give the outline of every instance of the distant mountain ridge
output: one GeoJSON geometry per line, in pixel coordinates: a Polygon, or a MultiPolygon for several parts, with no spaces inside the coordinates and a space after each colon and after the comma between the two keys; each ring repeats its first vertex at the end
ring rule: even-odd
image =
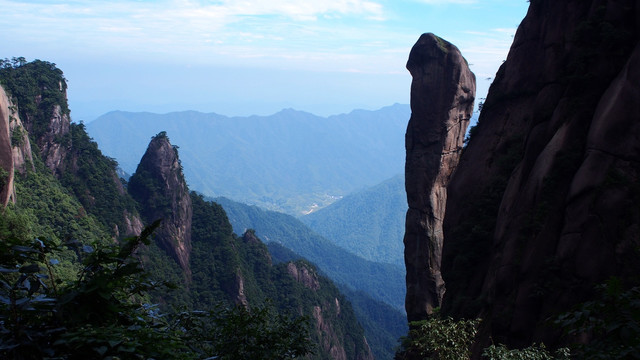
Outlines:
{"type": "Polygon", "coordinates": [[[351,192],[371,186],[402,172],[404,161],[404,131],[410,114],[409,105],[396,104],[375,111],[355,110],[349,113],[324,118],[300,111],[286,109],[270,116],[228,117],[219,114],[190,111],[161,114],[116,111],[105,114],[87,125],[87,130],[105,154],[117,160],[123,170],[128,173],[133,173],[150,137],[164,130],[179,148],[189,187],[207,196],[221,196],[298,216],[314,206],[322,207],[351,192]]]}
{"type": "Polygon", "coordinates": [[[324,208],[299,218],[304,223],[316,232],[341,247],[367,260],[404,266],[403,241],[405,221],[405,215],[408,207],[404,184],[404,174],[398,174],[392,178],[372,187],[347,196],[324,208]]]}
{"type": "Polygon", "coordinates": [[[373,298],[386,303],[400,310],[404,304],[405,289],[403,268],[399,265],[380,263],[366,260],[349,252],[314,232],[297,219],[289,215],[244,204],[220,197],[213,200],[223,207],[235,232],[243,233],[248,229],[254,229],[265,243],[275,242],[282,245],[316,264],[330,278],[336,282],[367,293],[373,298]]]}

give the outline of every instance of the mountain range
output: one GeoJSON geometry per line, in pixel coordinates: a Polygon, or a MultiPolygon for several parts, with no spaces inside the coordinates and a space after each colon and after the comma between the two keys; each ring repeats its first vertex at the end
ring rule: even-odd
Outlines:
{"type": "Polygon", "coordinates": [[[408,105],[395,104],[375,111],[355,110],[348,114],[335,115],[325,118],[288,108],[270,116],[230,117],[216,114],[190,111],[161,114],[116,111],[108,113],[87,124],[87,130],[106,155],[117,160],[122,169],[130,174],[134,171],[150,137],[161,131],[166,131],[180,151],[186,178],[190,188],[210,197],[224,196],[231,199],[298,216],[325,206],[348,194],[377,184],[401,172],[404,160],[404,133],[409,113],[408,105]]]}
{"type": "Polygon", "coordinates": [[[374,355],[350,303],[333,283],[306,260],[273,261],[268,249],[252,230],[236,236],[223,208],[190,190],[186,182],[177,146],[171,143],[166,132],[161,131],[153,136],[128,182],[116,176],[116,161],[105,156],[87,134],[84,124],[75,124],[70,121],[64,74],[52,63],[36,60],[3,67],[0,72],[0,197],[3,207],[0,223],[0,270],[2,284],[18,283],[0,288],[1,299],[20,298],[18,302],[1,302],[0,316],[7,331],[2,331],[0,353],[1,358],[106,357],[130,358],[132,352],[151,358],[201,358],[221,355],[244,359],[249,355],[231,355],[240,351],[254,353],[249,358],[271,358],[270,352],[309,351],[309,359],[349,359],[372,360],[374,355]],[[176,327],[185,317],[208,315],[210,322],[195,327],[214,327],[202,333],[186,331],[183,326],[193,327],[192,321],[176,327]],[[261,347],[253,341],[271,343],[283,340],[284,349],[261,347]],[[242,341],[221,340],[219,330],[231,337],[247,335],[242,341]],[[260,309],[272,309],[272,316],[260,309]],[[11,277],[18,271],[23,278],[11,277]],[[287,344],[297,334],[302,336],[287,344]]]}

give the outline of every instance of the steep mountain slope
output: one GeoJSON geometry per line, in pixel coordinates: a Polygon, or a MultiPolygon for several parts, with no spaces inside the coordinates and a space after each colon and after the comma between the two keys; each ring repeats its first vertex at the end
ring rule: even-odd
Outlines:
{"type": "Polygon", "coordinates": [[[404,188],[404,175],[400,174],[377,185],[362,191],[348,195],[325,208],[319,210],[298,218],[315,232],[343,248],[365,259],[372,261],[396,264],[400,266],[404,266],[403,241],[405,218],[407,207],[406,194],[404,188]]]}
{"type": "Polygon", "coordinates": [[[204,201],[203,197],[189,192],[178,156],[178,149],[171,144],[166,133],[162,132],[153,137],[136,171],[131,177],[128,189],[141,206],[143,219],[148,222],[162,219],[162,225],[155,235],[155,243],[161,252],[149,248],[147,263],[159,275],[158,280],[169,278],[180,284],[179,294],[167,297],[162,294],[155,294],[158,299],[171,305],[186,305],[191,308],[208,309],[220,302],[249,307],[262,305],[269,299],[282,313],[308,316],[314,324],[312,338],[320,349],[313,359],[371,359],[372,355],[361,328],[350,305],[330,280],[318,274],[313,265],[304,263],[288,263],[274,266],[267,248],[252,231],[246,231],[242,237],[237,238],[222,207],[216,203],[204,201]]]}
{"type": "Polygon", "coordinates": [[[321,206],[331,203],[337,197],[380,182],[402,171],[404,124],[409,115],[407,105],[395,105],[375,111],[356,110],[351,113],[324,118],[289,109],[269,116],[232,117],[194,112],[181,112],[165,114],[114,112],[106,114],[87,125],[89,131],[106,154],[118,160],[124,170],[131,174],[145,150],[144,145],[150,137],[161,131],[171,134],[172,142],[179,146],[187,180],[191,188],[208,196],[223,196],[271,209],[277,209],[297,216],[311,209],[314,204],[321,206]]]}
{"type": "Polygon", "coordinates": [[[390,264],[382,264],[370,262],[349,253],[316,234],[299,221],[291,216],[239,203],[223,198],[219,198],[215,200],[224,207],[236,232],[242,232],[248,229],[253,229],[266,241],[275,261],[283,262],[305,258],[317,264],[321,271],[337,282],[339,287],[353,305],[358,319],[363,326],[369,343],[377,359],[393,359],[398,339],[406,334],[407,328],[405,315],[399,309],[403,302],[402,275],[400,268],[390,264]]]}
{"type": "MultiPolygon", "coordinates": [[[[134,283],[135,295],[128,299],[131,307],[140,307],[152,297],[171,318],[174,308],[203,310],[240,305],[249,309],[264,306],[269,298],[279,315],[287,317],[307,316],[310,324],[310,338],[318,346],[309,359],[374,359],[369,345],[349,303],[330,280],[320,275],[313,265],[302,261],[273,265],[267,247],[250,231],[239,238],[235,235],[222,207],[190,192],[185,182],[177,152],[163,132],[154,137],[129,189],[140,202],[131,199],[115,173],[116,162],[102,155],[94,142],[90,140],[82,125],[68,123],[68,114],[62,101],[66,84],[61,72],[53,64],[37,61],[3,68],[0,73],[3,85],[9,87],[13,103],[25,105],[26,111],[18,106],[14,111],[29,122],[24,125],[43,135],[39,139],[25,129],[35,150],[28,162],[16,166],[23,158],[18,148],[22,145],[22,132],[9,140],[18,140],[20,144],[11,143],[9,148],[13,157],[15,194],[0,216],[0,242],[8,249],[7,242],[18,239],[28,245],[43,247],[72,244],[76,250],[62,250],[55,259],[39,258],[38,272],[45,268],[62,282],[46,283],[63,291],[70,284],[75,284],[79,274],[101,272],[100,267],[94,268],[80,262],[82,253],[97,254],[120,240],[124,232],[117,229],[136,229],[125,221],[137,216],[138,207],[145,222],[149,223],[160,217],[166,222],[153,236],[153,242],[137,251],[138,259],[116,260],[122,267],[113,266],[115,273],[127,275],[135,272],[140,261],[155,281],[174,281],[179,290],[145,293],[146,282],[134,283]],[[51,80],[56,85],[51,92],[51,80]]],[[[82,343],[83,339],[104,340],[91,338],[96,324],[86,324],[93,331],[82,330],[83,335],[74,341],[82,343]]],[[[3,253],[3,261],[15,251],[41,252],[19,245],[3,253]]],[[[12,304],[5,303],[0,308],[0,318],[9,319],[12,304]]],[[[14,110],[2,106],[2,114],[13,114],[14,110]]],[[[31,273],[30,266],[19,270],[31,273]]],[[[77,318],[85,316],[79,308],[77,318]]],[[[10,345],[1,350],[3,356],[10,345]]],[[[109,336],[116,336],[101,328],[109,336]]],[[[99,266],[111,267],[111,263],[99,266]]]]}
{"type": "Polygon", "coordinates": [[[187,185],[183,175],[177,151],[170,143],[166,133],[162,132],[153,137],[135,172],[131,177],[128,186],[128,191],[140,205],[143,218],[148,224],[158,219],[162,219],[162,225],[157,231],[157,236],[163,249],[178,262],[184,271],[190,274],[189,261],[191,250],[192,203],[187,185]]]}
{"type": "MultiPolygon", "coordinates": [[[[408,328],[405,315],[397,309],[381,301],[375,299],[365,292],[360,290],[354,290],[343,284],[337,284],[341,292],[345,295],[352,305],[357,318],[363,327],[369,344],[377,360],[390,360],[394,358],[397,347],[398,348],[400,338],[406,335],[408,328]]],[[[280,244],[275,242],[269,242],[267,245],[272,256],[274,262],[288,262],[303,259],[303,257],[280,244]]]]}
{"type": "MultiPolygon", "coordinates": [[[[622,289],[637,285],[637,275],[640,271],[638,189],[640,155],[638,151],[638,93],[640,58],[640,5],[637,1],[575,0],[564,1],[532,0],[528,13],[518,30],[506,62],[501,66],[491,87],[475,130],[450,183],[444,227],[442,270],[447,287],[442,311],[456,316],[481,317],[484,321],[480,334],[483,341],[501,342],[513,346],[525,346],[534,341],[554,345],[564,341],[547,320],[579,303],[595,298],[594,286],[613,276],[619,278],[622,289]]],[[[590,333],[585,333],[580,341],[589,341],[590,333]]]]}
{"type": "Polygon", "coordinates": [[[292,216],[240,203],[224,198],[218,198],[214,200],[223,206],[235,231],[241,233],[248,229],[254,229],[267,242],[275,242],[281,244],[314,263],[335,282],[346,285],[356,290],[362,290],[374,298],[384,302],[400,310],[404,303],[404,285],[402,269],[397,265],[371,262],[354,255],[341,248],[315,233],[298,220],[292,216]]]}
{"type": "Polygon", "coordinates": [[[14,66],[4,66],[0,71],[0,80],[10,96],[14,99],[15,105],[11,110],[10,121],[12,144],[12,152],[16,169],[23,174],[28,170],[36,170],[33,164],[41,161],[66,189],[72,193],[83,206],[83,210],[95,216],[114,237],[139,233],[142,227],[133,201],[124,190],[123,186],[115,172],[115,161],[104,156],[87,134],[83,125],[70,123],[68,104],[66,98],[66,81],[61,71],[54,64],[44,61],[36,60],[32,62],[14,66]],[[34,159],[29,148],[32,143],[39,159],[34,159]]]}

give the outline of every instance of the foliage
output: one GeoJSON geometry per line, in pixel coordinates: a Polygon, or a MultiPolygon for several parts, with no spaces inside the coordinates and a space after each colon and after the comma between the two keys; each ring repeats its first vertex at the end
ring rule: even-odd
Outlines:
{"type": "MultiPolygon", "coordinates": [[[[396,359],[464,360],[471,359],[471,347],[474,342],[481,319],[467,320],[454,320],[449,317],[444,319],[437,313],[427,320],[411,323],[408,337],[404,339],[403,348],[396,359]]],[[[535,344],[523,349],[509,349],[503,344],[488,346],[481,355],[489,360],[569,360],[570,352],[568,348],[560,348],[552,355],[543,344],[535,344]]]]}
{"type": "Polygon", "coordinates": [[[585,336],[589,339],[587,343],[576,348],[581,359],[623,359],[640,358],[640,286],[625,289],[621,281],[614,277],[607,282],[597,287],[599,296],[592,300],[580,304],[575,310],[563,314],[556,320],[556,324],[562,327],[568,335],[578,337],[585,336]]]}
{"type": "Polygon", "coordinates": [[[550,354],[549,352],[543,344],[538,345],[534,344],[532,346],[522,349],[509,350],[506,346],[501,344],[502,345],[492,345],[484,350],[482,355],[490,360],[568,360],[570,357],[569,348],[560,348],[555,352],[555,356],[550,354]]]}
{"type": "Polygon", "coordinates": [[[0,355],[6,359],[40,359],[45,358],[68,359],[112,358],[127,359],[151,358],[168,359],[193,359],[216,355],[221,359],[276,359],[293,358],[307,354],[312,349],[308,339],[308,327],[304,318],[291,319],[278,315],[269,307],[221,309],[207,312],[186,312],[176,315],[160,314],[155,307],[146,304],[148,291],[161,285],[149,281],[148,274],[135,254],[142,245],[149,246],[151,232],[159,225],[157,221],[137,237],[127,239],[118,245],[84,245],[76,241],[65,242],[64,246],[48,240],[26,241],[10,234],[0,240],[0,355]],[[74,281],[64,281],[55,277],[53,268],[59,264],[57,256],[62,247],[74,248],[82,265],[74,281]]]}
{"type": "Polygon", "coordinates": [[[105,229],[95,217],[87,213],[82,205],[55,178],[46,168],[38,156],[34,156],[35,171],[31,171],[28,166],[26,173],[22,175],[18,173],[15,174],[15,183],[17,203],[12,208],[29,223],[28,227],[33,235],[37,234],[41,237],[60,240],[71,239],[82,239],[86,242],[100,242],[108,237],[105,229]]]}
{"type": "Polygon", "coordinates": [[[219,354],[218,359],[223,360],[241,360],[250,359],[261,360],[294,359],[308,354],[312,349],[312,345],[309,341],[309,328],[308,319],[304,317],[299,317],[292,319],[276,313],[274,306],[268,305],[249,309],[242,306],[237,306],[229,308],[220,306],[214,310],[207,312],[199,312],[183,313],[180,323],[192,337],[190,344],[202,354],[219,354]]]}
{"type": "Polygon", "coordinates": [[[443,360],[464,360],[469,359],[471,354],[470,348],[474,341],[480,319],[468,320],[460,320],[456,321],[451,318],[442,318],[437,314],[426,320],[411,323],[408,337],[404,341],[403,345],[405,349],[405,353],[417,355],[422,359],[443,360]]]}
{"type": "Polygon", "coordinates": [[[117,226],[120,230],[124,230],[125,214],[135,214],[136,210],[135,202],[124,190],[116,174],[117,162],[103,155],[96,144],[87,134],[84,124],[71,124],[70,128],[71,140],[70,149],[75,156],[71,156],[73,163],[60,177],[61,183],[70,190],[81,203],[87,212],[96,216],[107,229],[112,230],[117,226]]]}
{"type": "Polygon", "coordinates": [[[5,59],[0,62],[0,82],[11,95],[19,109],[19,115],[27,127],[33,139],[38,139],[48,131],[49,120],[55,106],[60,105],[63,114],[69,114],[69,110],[66,95],[67,84],[62,72],[52,63],[39,60],[28,62],[22,58],[5,59]]]}
{"type": "Polygon", "coordinates": [[[19,126],[16,126],[11,132],[11,143],[12,147],[18,147],[23,145],[24,143],[24,137],[25,133],[23,132],[23,128],[19,126]]]}
{"type": "Polygon", "coordinates": [[[0,259],[1,285],[0,295],[1,305],[0,319],[2,324],[0,354],[9,359],[38,359],[49,357],[74,359],[103,357],[109,355],[124,358],[136,358],[136,354],[166,358],[178,358],[172,355],[181,347],[175,340],[175,336],[149,316],[138,300],[154,285],[145,281],[145,274],[139,262],[132,255],[139,246],[146,243],[156,223],[137,237],[129,239],[119,246],[85,245],[73,240],[65,243],[66,247],[75,248],[82,266],[74,281],[66,282],[56,278],[52,269],[60,262],[56,257],[63,246],[49,240],[37,239],[29,243],[13,237],[2,239],[2,255],[0,259]],[[159,342],[165,346],[158,347],[159,342]]]}

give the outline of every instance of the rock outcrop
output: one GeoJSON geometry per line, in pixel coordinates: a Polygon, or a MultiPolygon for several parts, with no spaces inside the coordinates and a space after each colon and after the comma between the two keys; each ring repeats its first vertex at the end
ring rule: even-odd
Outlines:
{"type": "Polygon", "coordinates": [[[319,290],[320,286],[316,273],[305,266],[298,267],[295,262],[291,262],[287,264],[287,270],[290,276],[298,282],[305,286],[305,287],[314,291],[319,290]]]}
{"type": "Polygon", "coordinates": [[[60,105],[56,104],[53,108],[46,131],[37,141],[41,154],[46,166],[59,177],[64,171],[64,167],[65,159],[68,153],[68,147],[61,140],[70,133],[70,121],[69,114],[63,111],[60,105]]]}
{"type": "Polygon", "coordinates": [[[514,346],[525,346],[537,341],[553,346],[558,344],[558,330],[550,327],[545,321],[594,296],[594,286],[615,275],[626,284],[640,274],[640,191],[640,120],[640,2],[633,0],[608,1],[604,0],[531,0],[529,11],[518,30],[508,57],[498,72],[489,92],[477,125],[450,183],[444,225],[443,276],[448,286],[442,311],[455,316],[481,317],[484,321],[479,337],[514,346]]]}
{"type": "Polygon", "coordinates": [[[14,165],[12,153],[10,122],[10,102],[3,88],[0,86],[0,204],[3,208],[7,205],[11,198],[15,198],[14,179],[14,165]]]}
{"type": "Polygon", "coordinates": [[[1,174],[0,185],[0,204],[5,207],[9,201],[15,202],[14,171],[25,173],[28,164],[33,171],[33,161],[28,133],[22,124],[17,109],[5,91],[0,85],[0,168],[5,171],[1,174]]]}
{"type": "Polygon", "coordinates": [[[172,146],[166,134],[162,132],[152,139],[135,173],[130,180],[128,189],[133,198],[141,204],[141,215],[146,222],[150,223],[158,219],[163,219],[160,229],[156,231],[155,237],[161,248],[165,251],[178,263],[189,277],[190,271],[189,263],[191,248],[192,203],[179,159],[176,147],[172,146]]]}
{"type": "Polygon", "coordinates": [[[443,238],[442,233],[442,224],[447,196],[446,188],[450,177],[458,162],[463,145],[464,137],[472,113],[475,96],[475,77],[457,48],[448,42],[432,34],[423,34],[412,49],[406,66],[413,78],[411,89],[411,104],[412,114],[406,131],[406,151],[405,184],[409,208],[406,219],[405,246],[405,262],[407,270],[407,293],[405,305],[409,321],[423,320],[436,307],[440,305],[445,288],[440,271],[443,238]]]}

